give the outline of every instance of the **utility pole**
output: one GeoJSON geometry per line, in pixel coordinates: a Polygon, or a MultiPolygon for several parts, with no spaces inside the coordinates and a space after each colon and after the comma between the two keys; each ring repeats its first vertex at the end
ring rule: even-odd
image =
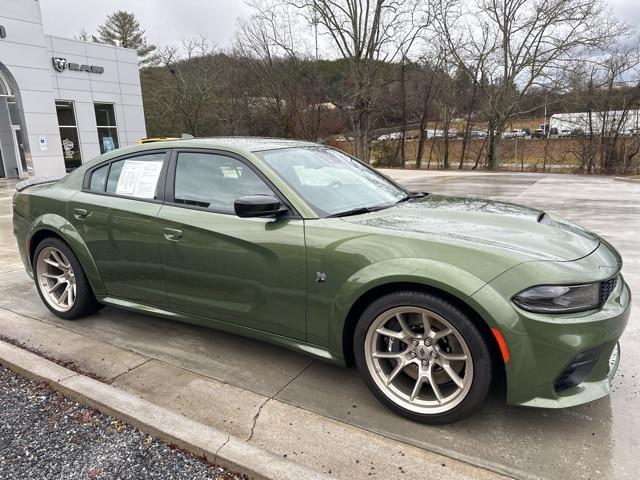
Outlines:
{"type": "Polygon", "coordinates": [[[318,28],[319,18],[315,12],[312,19],[313,28],[314,26],[315,48],[314,80],[314,98],[316,110],[315,129],[315,135],[314,135],[316,142],[318,139],[320,127],[320,108],[319,89],[318,66],[319,57],[318,48],[318,28]]]}
{"type": "Polygon", "coordinates": [[[548,97],[548,93],[545,93],[544,111],[545,137],[549,138],[550,130],[550,125],[547,118],[547,111],[548,97]]]}

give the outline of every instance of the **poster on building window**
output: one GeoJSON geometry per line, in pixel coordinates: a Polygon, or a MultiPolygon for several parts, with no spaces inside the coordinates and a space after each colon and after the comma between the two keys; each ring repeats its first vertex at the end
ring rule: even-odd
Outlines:
{"type": "Polygon", "coordinates": [[[157,184],[162,166],[162,161],[145,161],[125,160],[116,188],[116,194],[142,198],[154,198],[157,184]]]}
{"type": "Polygon", "coordinates": [[[114,143],[113,138],[109,136],[102,137],[103,149],[105,153],[114,150],[114,143]]]}
{"type": "Polygon", "coordinates": [[[74,142],[66,138],[62,140],[62,147],[64,152],[64,156],[65,160],[72,159],[74,158],[74,149],[75,145],[74,142]]]}

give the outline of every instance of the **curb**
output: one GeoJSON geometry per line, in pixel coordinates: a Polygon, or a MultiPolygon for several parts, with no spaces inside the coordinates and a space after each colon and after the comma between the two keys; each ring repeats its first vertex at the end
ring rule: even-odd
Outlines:
{"type": "Polygon", "coordinates": [[[614,180],[617,181],[627,182],[634,183],[640,183],[640,178],[636,178],[622,177],[616,176],[618,177],[614,177],[614,180]]]}
{"type": "Polygon", "coordinates": [[[53,389],[78,402],[115,417],[167,443],[175,445],[199,457],[233,471],[242,473],[256,480],[326,480],[330,477],[307,468],[291,460],[250,444],[238,438],[219,430],[195,421],[114,387],[77,373],[39,356],[0,340],[0,364],[21,375],[32,380],[49,384],[53,389]]]}

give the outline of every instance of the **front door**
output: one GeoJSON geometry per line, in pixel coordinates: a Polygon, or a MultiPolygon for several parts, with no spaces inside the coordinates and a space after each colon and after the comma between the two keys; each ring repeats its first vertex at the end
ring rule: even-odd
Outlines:
{"type": "Polygon", "coordinates": [[[27,167],[25,151],[24,142],[21,129],[19,125],[12,125],[12,130],[14,138],[15,153],[16,157],[16,162],[18,170],[18,177],[23,178],[27,173],[27,167]]]}
{"type": "Polygon", "coordinates": [[[133,301],[147,305],[163,307],[167,305],[167,301],[159,249],[157,216],[162,202],[158,192],[163,190],[162,167],[166,156],[165,152],[154,152],[119,158],[89,171],[82,191],[74,195],[68,204],[68,218],[83,239],[90,251],[109,296],[133,301]]]}
{"type": "Polygon", "coordinates": [[[234,212],[234,201],[241,196],[263,194],[276,195],[271,188],[248,163],[241,159],[222,153],[203,151],[181,151],[176,154],[169,167],[167,198],[158,215],[162,257],[169,301],[172,309],[224,322],[261,330],[297,339],[305,339],[305,317],[306,278],[304,229],[303,220],[293,216],[278,218],[238,218],[234,212]]]}

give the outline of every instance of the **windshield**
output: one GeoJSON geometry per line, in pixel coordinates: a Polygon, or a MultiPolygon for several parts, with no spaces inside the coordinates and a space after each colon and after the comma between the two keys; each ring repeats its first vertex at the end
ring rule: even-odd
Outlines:
{"type": "Polygon", "coordinates": [[[290,148],[255,152],[264,161],[296,191],[321,217],[336,215],[358,210],[373,210],[391,206],[407,197],[407,192],[389,181],[355,159],[337,150],[325,147],[296,147],[290,148]]]}

